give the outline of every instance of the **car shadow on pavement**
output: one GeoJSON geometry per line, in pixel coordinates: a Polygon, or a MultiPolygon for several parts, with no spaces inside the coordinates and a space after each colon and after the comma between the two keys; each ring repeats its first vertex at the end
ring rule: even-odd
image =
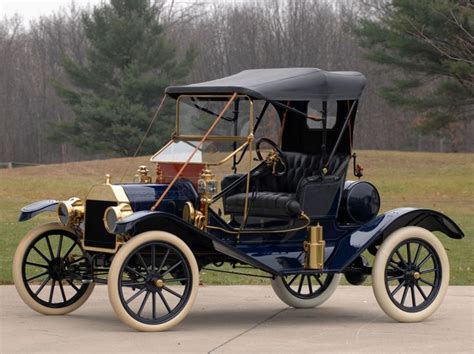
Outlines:
{"type": "Polygon", "coordinates": [[[369,315],[360,310],[334,307],[330,307],[314,309],[297,309],[283,307],[274,311],[249,309],[248,311],[224,310],[208,310],[204,312],[191,313],[186,320],[186,323],[192,323],[199,326],[204,324],[208,327],[214,327],[218,328],[227,327],[231,327],[234,325],[250,325],[264,321],[269,318],[273,325],[280,325],[285,326],[297,323],[301,325],[307,324],[313,326],[317,323],[319,325],[340,324],[342,320],[346,323],[367,323],[368,319],[373,322],[378,322],[385,323],[393,321],[386,317],[384,313],[376,314],[372,313],[369,315]]]}
{"type": "MultiPolygon", "coordinates": [[[[289,326],[297,324],[299,326],[324,326],[339,325],[342,323],[351,324],[365,324],[369,321],[373,323],[395,323],[384,315],[383,312],[378,313],[372,312],[368,313],[357,309],[352,309],[333,307],[330,306],[313,309],[296,309],[282,306],[281,308],[269,309],[253,309],[244,310],[238,309],[214,310],[208,308],[204,310],[192,310],[188,316],[175,328],[170,331],[189,330],[197,330],[204,327],[206,330],[233,329],[242,329],[242,327],[251,327],[257,325],[271,323],[272,326],[289,326]]],[[[68,316],[71,321],[80,320],[81,324],[88,326],[88,321],[92,327],[99,327],[104,331],[133,331],[120,322],[120,321],[111,310],[108,314],[103,313],[94,315],[77,312],[68,316]]]]}

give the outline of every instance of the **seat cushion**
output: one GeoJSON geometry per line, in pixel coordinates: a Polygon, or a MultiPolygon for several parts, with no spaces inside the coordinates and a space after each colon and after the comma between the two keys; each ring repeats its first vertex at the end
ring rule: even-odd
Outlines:
{"type": "MultiPolygon", "coordinates": [[[[248,202],[250,207],[249,212],[249,216],[272,217],[293,217],[299,215],[301,212],[301,206],[295,198],[295,194],[288,193],[266,192],[259,192],[254,194],[250,193],[248,202]]],[[[245,193],[239,193],[228,197],[224,200],[224,209],[226,214],[244,215],[245,193]]]]}

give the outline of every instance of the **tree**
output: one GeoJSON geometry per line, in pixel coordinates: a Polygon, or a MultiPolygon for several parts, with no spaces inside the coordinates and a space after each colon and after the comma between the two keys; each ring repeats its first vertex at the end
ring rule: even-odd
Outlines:
{"type": "MultiPolygon", "coordinates": [[[[111,0],[109,4],[103,4],[94,8],[91,14],[85,13],[82,18],[85,35],[89,43],[85,63],[81,64],[66,56],[63,66],[69,81],[66,86],[58,81],[54,83],[58,93],[71,107],[75,115],[73,122],[55,124],[53,138],[62,141],[67,141],[86,151],[102,151],[124,156],[133,155],[147,128],[166,86],[186,78],[194,57],[193,49],[189,48],[182,59],[178,61],[175,47],[165,38],[163,26],[159,22],[159,7],[147,0],[111,0]]],[[[172,126],[170,119],[160,118],[153,127],[144,143],[142,152],[150,153],[170,137],[172,126]]]]}
{"type": "Polygon", "coordinates": [[[381,90],[381,94],[389,103],[413,109],[421,115],[416,123],[422,133],[442,133],[463,122],[468,122],[473,119],[474,107],[474,7],[471,1],[463,0],[395,0],[382,2],[378,17],[363,18],[355,29],[362,46],[367,49],[365,56],[371,61],[390,66],[405,74],[392,80],[392,85],[381,90]]]}

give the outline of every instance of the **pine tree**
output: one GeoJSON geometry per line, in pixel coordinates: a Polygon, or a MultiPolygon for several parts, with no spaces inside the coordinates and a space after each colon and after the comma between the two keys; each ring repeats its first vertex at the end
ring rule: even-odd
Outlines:
{"type": "Polygon", "coordinates": [[[393,78],[391,86],[382,89],[381,94],[389,103],[414,109],[421,115],[417,125],[422,133],[443,133],[457,122],[465,122],[473,119],[474,105],[474,5],[468,0],[392,0],[381,7],[378,18],[364,18],[355,29],[362,45],[366,50],[366,56],[369,60],[398,69],[403,75],[393,78]]]}
{"type": "MultiPolygon", "coordinates": [[[[178,60],[175,47],[165,38],[163,25],[158,21],[158,10],[147,0],[111,0],[109,5],[104,3],[97,7],[89,14],[84,14],[82,20],[85,34],[89,43],[86,63],[82,65],[66,57],[63,66],[69,80],[67,85],[55,82],[56,91],[72,109],[75,116],[72,122],[55,125],[53,137],[58,140],[70,142],[86,151],[95,152],[110,152],[120,156],[129,156],[133,154],[143,136],[164,92],[164,88],[185,78],[192,64],[194,53],[192,47],[187,51],[182,60],[178,60]]],[[[172,118],[160,115],[144,143],[141,153],[150,153],[156,150],[162,143],[170,138],[172,129],[172,118]]]]}

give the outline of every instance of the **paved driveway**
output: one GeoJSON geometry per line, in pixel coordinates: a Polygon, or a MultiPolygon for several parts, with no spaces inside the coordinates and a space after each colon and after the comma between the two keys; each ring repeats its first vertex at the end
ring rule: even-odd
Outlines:
{"type": "Polygon", "coordinates": [[[366,352],[438,352],[443,353],[474,352],[473,339],[473,327],[474,287],[450,287],[447,296],[439,310],[426,322],[411,324],[400,324],[388,319],[377,305],[370,287],[340,286],[331,299],[319,308],[308,310],[295,310],[287,307],[279,301],[269,286],[208,286],[200,288],[197,301],[190,315],[177,327],[170,331],[161,333],[139,333],[128,328],[116,318],[108,301],[106,286],[97,286],[88,302],[81,308],[70,315],[58,317],[40,315],[27,308],[17,295],[13,286],[0,286],[1,320],[0,352],[65,352],[69,351],[86,352],[227,352],[303,352],[307,353],[355,351],[366,352]]]}

